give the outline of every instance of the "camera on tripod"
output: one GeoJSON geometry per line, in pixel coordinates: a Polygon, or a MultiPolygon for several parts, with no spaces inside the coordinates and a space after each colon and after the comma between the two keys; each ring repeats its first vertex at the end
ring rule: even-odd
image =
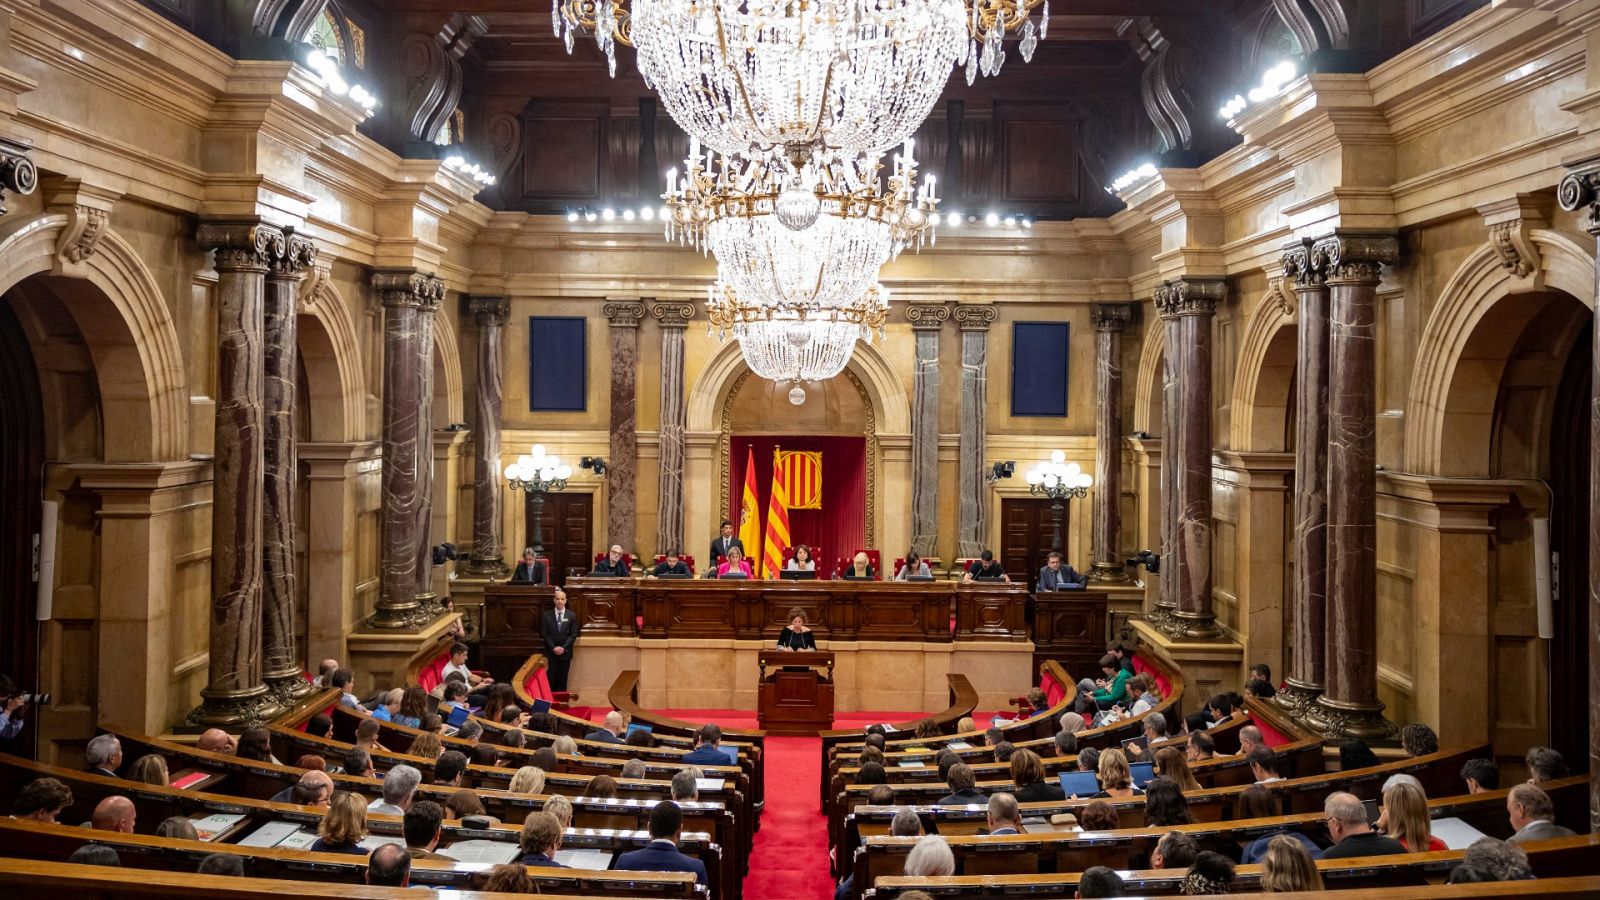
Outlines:
{"type": "Polygon", "coordinates": [[[1148,572],[1152,574],[1159,574],[1161,557],[1152,551],[1144,550],[1138,552],[1133,556],[1125,560],[1125,566],[1141,566],[1148,572]]]}

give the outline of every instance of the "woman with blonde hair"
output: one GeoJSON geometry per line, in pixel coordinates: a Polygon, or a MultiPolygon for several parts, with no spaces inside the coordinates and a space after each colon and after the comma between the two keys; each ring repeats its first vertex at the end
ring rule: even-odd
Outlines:
{"type": "Polygon", "coordinates": [[[330,852],[345,853],[366,856],[368,851],[359,845],[367,836],[367,805],[359,795],[346,791],[335,791],[330,798],[329,805],[318,828],[319,838],[308,848],[314,852],[330,852]]]}
{"type": "Polygon", "coordinates": [[[543,770],[535,766],[527,765],[519,768],[514,774],[508,787],[509,792],[520,794],[543,794],[547,775],[543,770]]]}
{"type": "Polygon", "coordinates": [[[1382,796],[1382,810],[1378,824],[1378,830],[1400,842],[1410,852],[1420,853],[1448,849],[1442,840],[1431,835],[1431,818],[1429,814],[1426,797],[1422,789],[1409,782],[1398,781],[1388,786],[1382,796]]]}
{"type": "Polygon", "coordinates": [[[573,738],[567,735],[561,735],[555,738],[551,746],[554,751],[559,755],[575,756],[579,755],[577,743],[573,738]]]}
{"type": "Polygon", "coordinates": [[[444,750],[439,735],[429,732],[418,735],[406,751],[408,755],[421,757],[430,760],[436,760],[444,750]]]}
{"type": "Polygon", "coordinates": [[[1102,751],[1097,762],[1097,773],[1102,790],[1094,797],[1110,799],[1131,797],[1142,793],[1132,782],[1130,770],[1125,756],[1120,749],[1111,748],[1102,751]]]}
{"type": "Polygon", "coordinates": [[[1262,864],[1261,888],[1263,892],[1321,891],[1325,888],[1312,855],[1301,842],[1282,834],[1271,837],[1262,864]]]}
{"type": "Polygon", "coordinates": [[[541,811],[553,814],[561,824],[563,829],[571,827],[574,811],[571,801],[561,795],[550,795],[542,806],[541,811]]]}
{"type": "Polygon", "coordinates": [[[968,733],[978,731],[974,717],[969,716],[959,719],[956,729],[956,733],[968,733]]]}
{"type": "Polygon", "coordinates": [[[135,761],[128,771],[128,779],[137,782],[165,787],[170,786],[169,771],[164,757],[158,754],[147,754],[135,761]]]}
{"type": "Polygon", "coordinates": [[[1154,773],[1177,783],[1181,791],[1186,792],[1202,790],[1189,765],[1184,751],[1176,747],[1164,747],[1157,751],[1154,758],[1154,773]]]}

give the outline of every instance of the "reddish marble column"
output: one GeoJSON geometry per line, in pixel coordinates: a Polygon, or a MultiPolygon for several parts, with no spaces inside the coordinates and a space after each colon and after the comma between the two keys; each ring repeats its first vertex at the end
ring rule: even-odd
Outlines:
{"type": "Polygon", "coordinates": [[[310,686],[301,675],[303,666],[296,651],[295,615],[297,595],[294,500],[297,492],[298,470],[295,428],[298,371],[297,323],[300,282],[316,257],[316,249],[312,242],[285,230],[285,252],[273,259],[266,279],[264,310],[264,455],[263,478],[264,509],[263,528],[263,679],[278,698],[288,704],[310,692],[310,686]]]}
{"type": "Polygon", "coordinates": [[[421,299],[417,308],[416,345],[413,351],[417,361],[417,463],[416,543],[414,560],[415,594],[420,615],[430,619],[440,611],[435,598],[432,557],[433,537],[433,515],[432,506],[435,480],[434,423],[435,358],[434,351],[435,317],[444,293],[441,283],[439,288],[421,299]]]}
{"type": "Polygon", "coordinates": [[[407,628],[421,623],[426,616],[417,599],[419,480],[419,444],[431,438],[431,430],[422,426],[420,396],[422,359],[418,353],[423,305],[436,305],[443,294],[443,283],[433,276],[410,270],[384,270],[374,274],[373,283],[381,297],[384,310],[383,426],[383,465],[381,484],[379,595],[371,625],[378,628],[407,628]]]}
{"type": "Polygon", "coordinates": [[[995,307],[983,305],[957,306],[955,313],[962,340],[960,429],[959,437],[958,555],[963,558],[975,558],[987,547],[986,538],[987,499],[985,495],[987,376],[987,333],[996,316],[995,307]]]}
{"type": "Polygon", "coordinates": [[[1292,280],[1297,299],[1297,341],[1294,502],[1294,587],[1291,611],[1293,650],[1284,689],[1276,695],[1275,702],[1295,716],[1303,716],[1324,689],[1327,570],[1327,496],[1329,333],[1329,292],[1326,284],[1327,262],[1324,256],[1312,252],[1312,242],[1306,239],[1285,249],[1282,260],[1284,278],[1292,280]]]}
{"type": "Polygon", "coordinates": [[[1172,579],[1176,608],[1166,630],[1177,638],[1210,638],[1218,635],[1212,603],[1213,576],[1211,554],[1213,526],[1211,516],[1212,459],[1211,326],[1216,304],[1226,296],[1226,284],[1220,280],[1187,279],[1165,284],[1155,295],[1157,309],[1172,327],[1166,351],[1176,378],[1176,390],[1168,390],[1168,400],[1176,393],[1176,432],[1164,438],[1164,455],[1173,455],[1175,490],[1166,501],[1173,541],[1163,565],[1163,584],[1172,579]]]}
{"type": "Polygon", "coordinates": [[[1306,714],[1306,722],[1329,736],[1383,740],[1395,736],[1395,727],[1382,716],[1384,705],[1377,699],[1376,596],[1376,293],[1382,264],[1392,264],[1398,256],[1398,241],[1393,236],[1340,234],[1317,241],[1311,252],[1326,261],[1330,297],[1327,490],[1327,586],[1324,693],[1306,714]]]}
{"type": "MultiPolygon", "coordinates": [[[[1172,567],[1176,559],[1178,495],[1178,476],[1181,424],[1178,367],[1180,356],[1176,350],[1179,340],[1179,324],[1176,318],[1163,316],[1160,325],[1163,331],[1161,449],[1159,476],[1160,494],[1160,552],[1163,562],[1159,593],[1150,616],[1152,623],[1162,631],[1171,634],[1176,627],[1177,593],[1178,580],[1172,567]]],[[[1165,286],[1156,289],[1156,305],[1159,313],[1165,286]]]]}
{"type": "Polygon", "coordinates": [[[193,727],[239,727],[278,715],[283,709],[262,681],[262,661],[263,385],[263,310],[265,277],[272,259],[285,253],[284,234],[279,228],[255,222],[203,222],[197,241],[215,251],[214,264],[217,271],[218,373],[212,496],[212,595],[208,686],[202,690],[202,704],[187,717],[193,727]]]}
{"type": "Polygon", "coordinates": [[[1122,401],[1122,338],[1136,311],[1132,303],[1098,303],[1091,306],[1091,324],[1095,332],[1096,352],[1096,453],[1095,478],[1096,502],[1093,509],[1092,533],[1093,557],[1089,578],[1094,581],[1123,582],[1130,580],[1120,544],[1122,476],[1121,453],[1123,434],[1122,401]]]}
{"type": "Polygon", "coordinates": [[[659,554],[674,548],[684,553],[684,490],[686,410],[684,340],[687,323],[695,314],[694,304],[686,302],[663,302],[652,305],[651,312],[661,326],[661,369],[657,537],[655,549],[659,554]]]}
{"type": "Polygon", "coordinates": [[[609,323],[611,366],[610,402],[610,457],[607,470],[607,543],[621,546],[637,556],[637,377],[640,322],[645,314],[645,304],[635,301],[614,301],[604,304],[603,312],[609,323]]]}
{"type": "Polygon", "coordinates": [[[937,555],[936,543],[938,536],[938,443],[940,431],[939,390],[939,348],[943,325],[950,315],[949,307],[941,304],[907,306],[906,316],[913,329],[915,341],[915,362],[912,417],[912,473],[911,548],[922,557],[937,555]]]}
{"type": "Polygon", "coordinates": [[[476,406],[474,478],[473,547],[466,569],[468,574],[502,577],[511,571],[505,563],[501,528],[503,491],[501,456],[501,428],[503,383],[502,348],[504,329],[509,320],[510,304],[506,297],[472,297],[469,304],[477,329],[476,406]]]}

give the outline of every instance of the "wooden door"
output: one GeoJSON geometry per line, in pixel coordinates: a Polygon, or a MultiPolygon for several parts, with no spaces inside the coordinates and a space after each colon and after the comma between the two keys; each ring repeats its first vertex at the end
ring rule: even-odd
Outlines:
{"type": "MultiPolygon", "coordinates": [[[[1034,589],[1038,571],[1044,564],[1050,550],[1053,531],[1050,500],[1044,499],[1020,498],[1001,500],[1001,542],[996,554],[1013,580],[1021,580],[1025,575],[1030,592],[1034,589]]],[[[1063,542],[1067,525],[1063,516],[1063,542]]]]}
{"type": "MultiPolygon", "coordinates": [[[[14,679],[21,690],[40,690],[37,653],[39,626],[36,620],[35,543],[39,536],[41,511],[41,481],[44,439],[39,383],[31,351],[21,325],[5,300],[0,298],[0,671],[14,679]]],[[[41,711],[31,706],[26,716],[25,737],[8,743],[8,751],[27,756],[36,738],[31,724],[41,711]]]]}
{"type": "MultiPolygon", "coordinates": [[[[564,585],[568,569],[580,569],[587,573],[593,566],[593,495],[589,493],[561,492],[546,494],[543,509],[542,534],[545,557],[550,560],[551,584],[564,585]]],[[[525,539],[531,546],[535,523],[531,500],[525,499],[525,539]]]]}
{"type": "Polygon", "coordinates": [[[1590,627],[1589,575],[1590,521],[1590,415],[1592,392],[1592,331],[1586,328],[1571,350],[1557,394],[1555,414],[1552,418],[1551,483],[1553,500],[1549,539],[1556,563],[1558,581],[1552,592],[1553,636],[1549,649],[1549,700],[1550,743],[1578,772],[1589,752],[1589,717],[1577,713],[1590,708],[1590,627]]]}

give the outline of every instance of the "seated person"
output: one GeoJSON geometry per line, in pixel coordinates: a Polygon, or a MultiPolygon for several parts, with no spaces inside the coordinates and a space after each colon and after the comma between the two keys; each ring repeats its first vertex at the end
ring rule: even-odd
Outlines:
{"type": "Polygon", "coordinates": [[[1210,760],[1215,757],[1215,743],[1213,738],[1204,731],[1190,731],[1186,745],[1186,754],[1188,761],[1192,763],[1210,760]]]}
{"type": "MultiPolygon", "coordinates": [[[[470,650],[468,645],[458,641],[452,645],[450,662],[441,669],[441,677],[447,679],[453,673],[459,673],[471,689],[468,694],[483,693],[483,699],[487,700],[487,690],[495,681],[492,677],[476,674],[466,666],[470,650]]],[[[475,704],[483,702],[475,699],[475,704]]]]}
{"type": "MultiPolygon", "coordinates": [[[[1285,836],[1301,844],[1313,859],[1319,858],[1322,851],[1308,836],[1284,823],[1264,832],[1250,832],[1259,836],[1245,846],[1241,856],[1241,863],[1252,864],[1261,862],[1267,854],[1271,841],[1278,836],[1285,836]]],[[[1259,785],[1251,785],[1241,793],[1235,803],[1235,819],[1266,819],[1277,818],[1282,815],[1281,803],[1270,790],[1259,785]]]]}
{"type": "Polygon", "coordinates": [[[1327,819],[1327,832],[1335,844],[1323,852],[1321,858],[1330,860],[1369,856],[1394,855],[1406,853],[1406,848],[1398,841],[1374,831],[1370,825],[1365,807],[1357,797],[1347,792],[1335,792],[1327,797],[1324,808],[1327,819]]]}
{"type": "Polygon", "coordinates": [[[686,576],[690,574],[687,562],[680,558],[678,551],[674,548],[666,552],[664,561],[656,565],[650,572],[650,577],[659,577],[663,575],[681,575],[686,576]]]}
{"type": "Polygon", "coordinates": [[[1491,759],[1477,758],[1466,761],[1461,770],[1461,778],[1466,784],[1469,794],[1475,794],[1498,789],[1499,785],[1499,777],[1498,768],[1491,759]]]}
{"type": "Polygon", "coordinates": [[[447,860],[452,859],[435,851],[442,835],[443,807],[432,801],[425,800],[416,802],[405,812],[403,820],[403,833],[408,854],[413,860],[447,860]]]}
{"type": "Polygon", "coordinates": [[[1430,727],[1422,723],[1410,723],[1402,728],[1401,735],[1402,747],[1409,756],[1420,756],[1437,753],[1439,748],[1437,735],[1430,727]]]}
{"type": "Polygon", "coordinates": [[[1021,813],[1016,799],[1013,795],[1001,792],[990,797],[987,804],[987,829],[990,836],[1016,835],[1022,833],[1021,813]]]}
{"type": "Polygon", "coordinates": [[[857,553],[853,558],[850,566],[840,573],[840,578],[847,578],[870,579],[876,577],[876,572],[870,564],[870,557],[863,551],[857,553]]]}
{"type": "Polygon", "coordinates": [[[1396,839],[1410,852],[1434,852],[1449,849],[1442,839],[1432,835],[1427,797],[1422,787],[1409,781],[1396,781],[1383,789],[1380,817],[1376,825],[1378,831],[1396,839]]]}
{"type": "Polygon", "coordinates": [[[1127,669],[1123,668],[1115,656],[1106,653],[1099,662],[1105,677],[1095,681],[1098,689],[1092,697],[1099,709],[1109,709],[1123,702],[1127,696],[1126,685],[1131,676],[1127,669]]]}
{"type": "Polygon", "coordinates": [[[527,546],[511,577],[511,583],[522,583],[545,584],[548,580],[546,567],[545,563],[536,558],[534,548],[527,546]]]}
{"type": "Polygon", "coordinates": [[[973,769],[967,764],[959,762],[951,766],[945,779],[952,792],[938,801],[938,805],[943,806],[975,804],[985,802],[985,795],[975,787],[976,779],[973,769]]]}
{"type": "Polygon", "coordinates": [[[980,558],[972,562],[962,579],[964,583],[969,583],[979,578],[998,578],[1009,583],[1009,577],[1005,572],[1002,566],[996,561],[991,550],[985,550],[980,553],[980,558]]]}
{"type": "Polygon", "coordinates": [[[1555,814],[1552,799],[1543,789],[1530,784],[1519,784],[1509,790],[1507,800],[1507,807],[1510,825],[1516,831],[1508,840],[1512,844],[1574,836],[1574,831],[1554,823],[1555,814]]]}
{"type": "Polygon", "coordinates": [[[318,829],[319,838],[308,848],[314,852],[332,852],[366,856],[367,852],[359,843],[367,837],[367,806],[360,795],[345,791],[336,791],[318,829]]]}
{"type": "Polygon", "coordinates": [[[805,611],[798,606],[789,611],[790,624],[783,629],[777,640],[778,649],[797,651],[806,650],[813,651],[817,649],[815,634],[808,626],[805,611]]]}
{"type": "Polygon", "coordinates": [[[1060,785],[1046,780],[1042,761],[1034,751],[1026,749],[1016,749],[1011,757],[1009,764],[1010,772],[1015,789],[1013,796],[1017,802],[1026,803],[1065,800],[1065,795],[1060,785]]]}
{"type": "Polygon", "coordinates": [[[1275,696],[1276,690],[1272,682],[1271,667],[1264,663],[1258,663],[1251,666],[1248,680],[1245,687],[1247,693],[1265,699],[1275,696]]]}
{"type": "Polygon", "coordinates": [[[1257,748],[1266,746],[1260,729],[1256,726],[1251,725],[1242,728],[1239,733],[1240,747],[1239,756],[1246,758],[1257,748]]]}
{"type": "Polygon", "coordinates": [[[1093,796],[1098,799],[1124,799],[1142,794],[1144,792],[1134,785],[1126,757],[1119,749],[1109,748],[1102,751],[1099,756],[1097,766],[1098,779],[1102,790],[1093,796]]]}
{"type": "Polygon", "coordinates": [[[597,576],[627,577],[631,575],[630,568],[623,558],[625,553],[620,545],[612,544],[606,557],[595,564],[591,574],[597,576]]]}
{"type": "Polygon", "coordinates": [[[560,821],[552,813],[542,811],[529,814],[522,827],[519,843],[523,854],[518,862],[525,866],[566,868],[562,863],[557,862],[554,858],[560,847],[563,831],[560,821]]]}
{"type": "Polygon", "coordinates": [[[32,781],[18,794],[13,810],[13,818],[48,824],[57,824],[60,815],[73,804],[73,793],[63,782],[51,777],[42,777],[32,781]]]}
{"type": "Polygon", "coordinates": [[[604,719],[603,727],[585,736],[586,740],[620,744],[625,743],[624,735],[627,727],[626,718],[620,711],[613,710],[607,713],[604,719]]]}
{"type": "Polygon", "coordinates": [[[708,723],[699,728],[696,735],[695,749],[681,758],[682,764],[701,766],[719,766],[728,764],[726,756],[720,749],[721,729],[717,725],[708,723]]]}
{"type": "Polygon", "coordinates": [[[645,848],[621,854],[612,867],[617,871],[661,871],[690,872],[696,875],[696,885],[708,885],[706,868],[703,862],[680,852],[677,847],[683,824],[683,814],[677,803],[668,800],[656,803],[651,812],[649,823],[651,842],[645,848]]]}
{"type": "Polygon", "coordinates": [[[1284,780],[1279,771],[1279,766],[1276,753],[1270,748],[1265,746],[1259,746],[1248,752],[1247,761],[1256,784],[1265,784],[1284,780]]]}
{"type": "Polygon", "coordinates": [[[931,577],[931,571],[927,563],[913,550],[909,550],[906,555],[902,565],[895,575],[893,580],[900,581],[905,581],[912,577],[931,577]]]}
{"type": "Polygon", "coordinates": [[[1547,782],[1567,776],[1567,767],[1561,754],[1553,748],[1546,746],[1536,746],[1529,749],[1525,757],[1525,764],[1530,774],[1528,784],[1541,787],[1547,782]]]}
{"type": "Polygon", "coordinates": [[[1046,565],[1040,569],[1037,587],[1038,591],[1055,591],[1064,585],[1071,584],[1081,587],[1087,585],[1087,576],[1078,572],[1071,566],[1064,564],[1062,554],[1057,551],[1051,551],[1048,556],[1046,565]]]}
{"type": "Polygon", "coordinates": [[[131,834],[135,832],[136,818],[136,808],[129,798],[119,795],[112,795],[104,798],[97,803],[91,814],[90,827],[94,830],[131,834]]]}
{"type": "Polygon", "coordinates": [[[793,547],[793,555],[785,565],[785,571],[816,571],[816,566],[809,548],[804,544],[793,547]]]}
{"type": "Polygon", "coordinates": [[[1082,873],[1075,894],[1076,898],[1111,898],[1124,896],[1125,883],[1114,869],[1103,866],[1092,866],[1082,873]]]}
{"type": "Polygon", "coordinates": [[[744,577],[749,578],[753,573],[750,561],[744,558],[742,546],[735,545],[729,549],[724,562],[716,566],[713,577],[720,578],[727,576],[730,572],[743,573],[744,577]]]}

